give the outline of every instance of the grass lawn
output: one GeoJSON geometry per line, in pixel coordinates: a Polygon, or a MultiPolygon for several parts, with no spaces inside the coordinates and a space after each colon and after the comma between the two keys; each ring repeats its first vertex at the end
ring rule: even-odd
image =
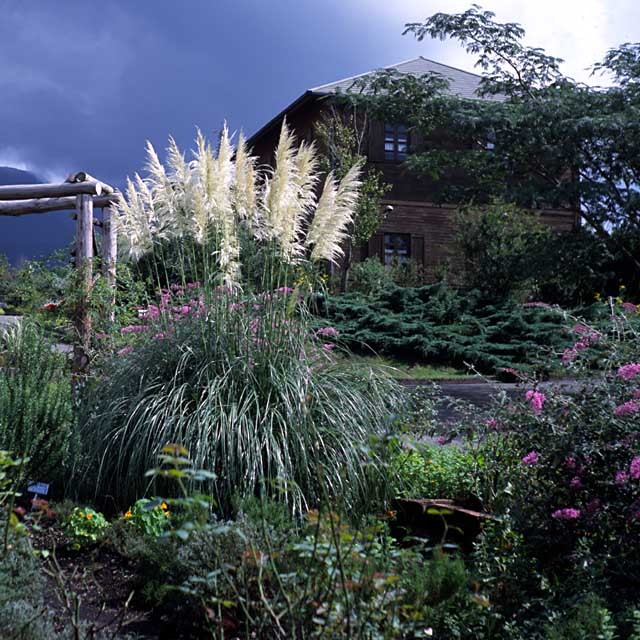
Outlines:
{"type": "Polygon", "coordinates": [[[475,377],[465,371],[452,367],[424,364],[412,364],[381,356],[364,356],[352,354],[351,356],[345,358],[348,362],[358,365],[364,365],[380,369],[392,377],[398,379],[414,379],[418,380],[427,379],[470,379],[475,377]]]}

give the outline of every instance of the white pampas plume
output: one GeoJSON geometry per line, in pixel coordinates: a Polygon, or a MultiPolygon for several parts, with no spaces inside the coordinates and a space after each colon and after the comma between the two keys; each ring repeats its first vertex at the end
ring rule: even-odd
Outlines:
{"type": "Polygon", "coordinates": [[[297,152],[293,151],[295,140],[284,120],[276,152],[276,166],[265,180],[263,195],[263,209],[265,214],[267,238],[277,242],[281,250],[282,257],[287,261],[292,261],[304,252],[300,239],[303,223],[315,201],[314,189],[317,181],[314,171],[316,165],[314,145],[302,144],[297,152]]]}
{"type": "Polygon", "coordinates": [[[255,238],[262,237],[262,223],[257,205],[255,159],[249,155],[244,136],[240,133],[236,150],[235,159],[234,204],[237,217],[249,230],[255,238]]]}
{"type": "MultiPolygon", "coordinates": [[[[146,189],[138,190],[131,179],[127,178],[126,198],[119,198],[117,203],[118,215],[118,227],[124,236],[128,245],[129,253],[136,260],[151,248],[153,239],[153,232],[149,217],[149,203],[146,189]]],[[[140,177],[136,174],[136,183],[142,183],[140,177]]]]}
{"type": "Polygon", "coordinates": [[[359,196],[361,164],[355,164],[337,185],[332,171],[328,174],[305,241],[307,248],[311,248],[311,261],[327,260],[335,264],[344,253],[342,246],[347,236],[348,227],[352,223],[359,196]]]}

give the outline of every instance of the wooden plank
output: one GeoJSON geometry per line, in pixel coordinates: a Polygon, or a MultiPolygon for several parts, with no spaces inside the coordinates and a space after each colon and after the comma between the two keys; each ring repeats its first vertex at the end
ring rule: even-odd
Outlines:
{"type": "Polygon", "coordinates": [[[84,194],[100,196],[104,190],[104,186],[101,182],[93,181],[88,182],[70,183],[55,184],[57,183],[22,185],[12,185],[0,186],[0,201],[23,200],[34,198],[40,198],[74,196],[84,194]]]}
{"type": "MultiPolygon", "coordinates": [[[[27,200],[21,200],[0,202],[0,216],[20,216],[24,215],[46,213],[54,211],[59,211],[72,210],[76,208],[76,196],[70,196],[59,198],[42,198],[27,200]]],[[[92,196],[94,208],[101,208],[109,206],[112,202],[116,202],[120,196],[117,192],[113,194],[100,196],[92,196]]]]}

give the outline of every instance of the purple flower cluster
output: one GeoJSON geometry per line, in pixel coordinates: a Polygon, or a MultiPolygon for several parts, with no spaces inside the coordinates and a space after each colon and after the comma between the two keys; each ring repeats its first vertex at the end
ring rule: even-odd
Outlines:
{"type": "Polygon", "coordinates": [[[526,466],[531,466],[536,464],[539,460],[539,455],[536,451],[532,451],[525,455],[522,459],[522,463],[526,466]]]}
{"type": "Polygon", "coordinates": [[[534,390],[527,390],[525,397],[529,403],[534,413],[539,414],[542,412],[543,406],[546,400],[546,396],[542,393],[534,390]]]}
{"type": "Polygon", "coordinates": [[[566,508],[562,509],[558,509],[551,514],[551,517],[557,520],[561,520],[568,521],[575,520],[579,519],[581,515],[581,511],[579,509],[571,508],[566,508]]]}
{"type": "Polygon", "coordinates": [[[614,414],[619,417],[621,417],[639,412],[640,412],[640,401],[634,399],[626,402],[618,406],[614,410],[614,414]]]}
{"type": "Polygon", "coordinates": [[[630,363],[620,367],[617,372],[617,376],[627,381],[632,379],[640,375],[640,363],[630,363]]]}

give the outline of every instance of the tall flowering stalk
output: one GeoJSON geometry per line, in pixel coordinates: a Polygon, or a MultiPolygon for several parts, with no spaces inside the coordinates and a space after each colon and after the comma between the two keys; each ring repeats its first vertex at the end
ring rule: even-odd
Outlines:
{"type": "MultiPolygon", "coordinates": [[[[336,262],[342,254],[342,248],[358,202],[361,166],[354,166],[339,183],[331,173],[326,177],[322,191],[318,196],[319,173],[315,147],[304,143],[297,146],[295,138],[285,122],[282,127],[276,152],[276,167],[257,169],[241,135],[234,150],[228,128],[224,126],[216,149],[198,132],[193,160],[187,162],[174,141],[170,138],[165,167],[151,144],[147,144],[147,177],[129,180],[125,196],[120,203],[119,229],[131,256],[136,261],[150,254],[165,241],[192,242],[201,250],[186,259],[204,263],[204,268],[229,286],[240,285],[243,257],[242,232],[249,237],[258,251],[270,249],[279,259],[275,271],[307,260],[336,262]]],[[[269,284],[279,282],[277,275],[269,284]]]]}

